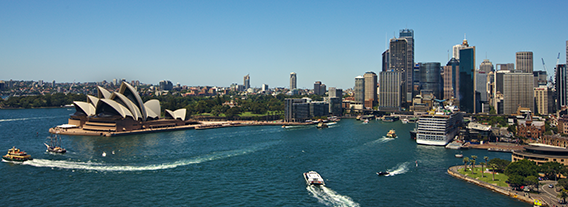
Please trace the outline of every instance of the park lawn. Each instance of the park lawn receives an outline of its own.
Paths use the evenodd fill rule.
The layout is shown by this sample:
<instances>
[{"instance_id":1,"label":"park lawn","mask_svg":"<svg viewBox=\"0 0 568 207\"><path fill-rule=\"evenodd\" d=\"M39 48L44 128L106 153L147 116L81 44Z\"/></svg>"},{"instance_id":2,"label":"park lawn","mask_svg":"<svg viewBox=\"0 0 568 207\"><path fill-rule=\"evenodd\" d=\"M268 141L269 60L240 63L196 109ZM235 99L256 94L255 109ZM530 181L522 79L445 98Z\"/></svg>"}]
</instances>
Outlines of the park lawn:
<instances>
[{"instance_id":1,"label":"park lawn","mask_svg":"<svg viewBox=\"0 0 568 207\"><path fill-rule=\"evenodd\" d=\"M251 112L244 112L238 115L241 117L251 117L262 116L266 116L270 114L273 114L277 111L268 111L267 113L261 114L255 114Z\"/></svg>"},{"instance_id":2,"label":"park lawn","mask_svg":"<svg viewBox=\"0 0 568 207\"><path fill-rule=\"evenodd\" d=\"M474 170L475 174L472 174L471 170L468 169L464 174L464 170L460 168L458 171L459 173L478 180L486 182L492 184L496 184L501 187L508 187L508 184L504 181L507 181L509 177L502 173L496 173L495 175L495 179L493 182L492 178L492 174L490 173L483 173L484 178L480 176L482 176L481 172L481 167L475 167Z\"/></svg>"}]
</instances>

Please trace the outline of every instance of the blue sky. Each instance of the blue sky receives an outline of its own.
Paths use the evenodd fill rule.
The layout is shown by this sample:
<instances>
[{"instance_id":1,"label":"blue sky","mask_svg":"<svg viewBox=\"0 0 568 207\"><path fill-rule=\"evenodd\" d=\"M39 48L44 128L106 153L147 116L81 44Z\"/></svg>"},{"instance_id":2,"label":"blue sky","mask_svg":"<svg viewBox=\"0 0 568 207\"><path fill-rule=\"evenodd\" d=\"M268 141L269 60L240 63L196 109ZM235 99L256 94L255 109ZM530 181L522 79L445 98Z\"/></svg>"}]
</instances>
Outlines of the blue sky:
<instances>
[{"instance_id":1,"label":"blue sky","mask_svg":"<svg viewBox=\"0 0 568 207\"><path fill-rule=\"evenodd\" d=\"M162 79L190 86L228 86L232 83L243 84L243 76L250 74L252 87L259 87L264 83L272 87L289 87L289 72L297 72L299 88L312 88L315 81L321 81L329 87L353 88L355 77L368 71L381 72L381 53L386 49L387 39L398 35L399 30L406 28L415 30L415 62L439 62L445 65L452 46L461 43L466 33L469 44L477 48L477 67L486 58L495 63L515 63L515 51L530 51L534 53L534 70L542 70L543 57L550 76L560 51L560 63L566 63L566 42L568 35L567 1L306 1L215 1L0 1L0 80L38 80L62 82L87 82L117 79L121 78L156 84Z\"/></svg>"}]
</instances>

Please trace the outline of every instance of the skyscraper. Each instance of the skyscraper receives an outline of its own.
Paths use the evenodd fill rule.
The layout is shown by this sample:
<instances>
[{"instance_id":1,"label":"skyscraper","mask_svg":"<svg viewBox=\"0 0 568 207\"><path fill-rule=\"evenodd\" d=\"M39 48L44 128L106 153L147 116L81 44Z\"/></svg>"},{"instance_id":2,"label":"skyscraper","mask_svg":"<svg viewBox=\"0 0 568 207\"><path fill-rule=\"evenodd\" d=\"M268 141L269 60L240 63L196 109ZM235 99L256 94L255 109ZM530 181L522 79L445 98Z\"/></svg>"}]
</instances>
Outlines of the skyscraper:
<instances>
[{"instance_id":1,"label":"skyscraper","mask_svg":"<svg viewBox=\"0 0 568 207\"><path fill-rule=\"evenodd\" d=\"M459 62L456 58L452 58L452 59L448 61L447 65L443 67L444 73L443 71L444 83L444 94L443 98L448 100L453 99L454 99L454 104L458 106L459 106L459 103L456 103L459 93Z\"/></svg>"},{"instance_id":2,"label":"skyscraper","mask_svg":"<svg viewBox=\"0 0 568 207\"><path fill-rule=\"evenodd\" d=\"M296 89L297 87L296 83L297 83L296 77L296 73L294 72L293 71L290 75L290 90Z\"/></svg>"},{"instance_id":3,"label":"skyscraper","mask_svg":"<svg viewBox=\"0 0 568 207\"><path fill-rule=\"evenodd\" d=\"M535 102L536 106L535 107L536 113L543 115L549 114L549 113L553 112L553 106L552 91L546 86L540 86L534 88L534 94Z\"/></svg>"},{"instance_id":4,"label":"skyscraper","mask_svg":"<svg viewBox=\"0 0 568 207\"><path fill-rule=\"evenodd\" d=\"M517 70L520 70L524 72L525 73L532 73L533 71L533 52L527 51L523 51L521 52L517 52L516 55L516 62Z\"/></svg>"},{"instance_id":5,"label":"skyscraper","mask_svg":"<svg viewBox=\"0 0 568 207\"><path fill-rule=\"evenodd\" d=\"M437 99L441 99L443 95L442 92L441 69L440 63L434 62L429 63L419 63L420 73L420 85L422 93L430 93L434 95Z\"/></svg>"},{"instance_id":6,"label":"skyscraper","mask_svg":"<svg viewBox=\"0 0 568 207\"><path fill-rule=\"evenodd\" d=\"M387 71L385 72L380 72L379 75L380 86L379 91L380 89L379 96L379 103L378 105L380 110L400 110L403 96L402 93L402 73L395 71Z\"/></svg>"},{"instance_id":7,"label":"skyscraper","mask_svg":"<svg viewBox=\"0 0 568 207\"><path fill-rule=\"evenodd\" d=\"M494 67L492 63L488 59L484 59L482 63L480 65L479 70L485 72L487 74L492 71L494 71Z\"/></svg>"},{"instance_id":8,"label":"skyscraper","mask_svg":"<svg viewBox=\"0 0 568 207\"><path fill-rule=\"evenodd\" d=\"M561 109L561 107L566 106L568 105L568 73L567 69L566 64L560 64L556 66L555 71L555 84L557 96L557 109Z\"/></svg>"},{"instance_id":9,"label":"skyscraper","mask_svg":"<svg viewBox=\"0 0 568 207\"><path fill-rule=\"evenodd\" d=\"M389 70L389 64L390 52L388 49L382 53L382 71L386 71Z\"/></svg>"},{"instance_id":10,"label":"skyscraper","mask_svg":"<svg viewBox=\"0 0 568 207\"><path fill-rule=\"evenodd\" d=\"M514 63L507 63L505 64L497 64L497 69L500 70L507 70L511 71L515 69L514 67Z\"/></svg>"},{"instance_id":11,"label":"skyscraper","mask_svg":"<svg viewBox=\"0 0 568 207\"><path fill-rule=\"evenodd\" d=\"M355 102L362 104L364 103L365 97L365 79L361 76L357 76L355 79Z\"/></svg>"},{"instance_id":12,"label":"skyscraper","mask_svg":"<svg viewBox=\"0 0 568 207\"><path fill-rule=\"evenodd\" d=\"M407 40L407 52L406 73L406 97L406 101L408 102L412 102L412 98L417 94L412 93L414 92L413 88L414 80L413 82L414 54L414 31L411 29L403 29L399 31L399 38L403 38Z\"/></svg>"},{"instance_id":13,"label":"skyscraper","mask_svg":"<svg viewBox=\"0 0 568 207\"><path fill-rule=\"evenodd\" d=\"M326 91L326 85L321 83L321 81L316 81L314 84L314 94L319 95L324 95Z\"/></svg>"},{"instance_id":14,"label":"skyscraper","mask_svg":"<svg viewBox=\"0 0 568 207\"><path fill-rule=\"evenodd\" d=\"M369 71L364 74L365 92L365 96L364 94L365 99L364 103L365 107L374 108L372 107L376 106L377 100L377 75L373 72Z\"/></svg>"},{"instance_id":15,"label":"skyscraper","mask_svg":"<svg viewBox=\"0 0 568 207\"><path fill-rule=\"evenodd\" d=\"M459 50L460 64L459 71L460 69L459 78L459 107L461 111L465 111L467 113L475 113L476 108L475 89L475 46L470 46L465 38L462 44L464 46Z\"/></svg>"},{"instance_id":16,"label":"skyscraper","mask_svg":"<svg viewBox=\"0 0 568 207\"><path fill-rule=\"evenodd\" d=\"M244 90L248 90L246 89L250 88L250 77L248 73L245 77L244 75L244 81L243 86L244 84Z\"/></svg>"},{"instance_id":17,"label":"skyscraper","mask_svg":"<svg viewBox=\"0 0 568 207\"><path fill-rule=\"evenodd\" d=\"M504 73L503 78L503 114L511 114L516 113L518 107L523 107L530 108L534 113L534 88L533 77L532 73L523 73L519 71L517 72Z\"/></svg>"},{"instance_id":18,"label":"skyscraper","mask_svg":"<svg viewBox=\"0 0 568 207\"><path fill-rule=\"evenodd\" d=\"M335 87L330 87L329 90L329 95L327 95L331 98L341 98L343 97L343 93L342 89L338 89Z\"/></svg>"},{"instance_id":19,"label":"skyscraper","mask_svg":"<svg viewBox=\"0 0 568 207\"><path fill-rule=\"evenodd\" d=\"M402 76L401 78L402 84L402 93L404 94L401 101L406 103L407 99L407 93L408 89L412 92L412 82L408 83L406 82L407 72L411 74L412 68L412 63L409 67L408 62L409 56L407 53L408 41L404 38L394 38L390 40L390 47L389 52L390 50L389 68L393 71L400 72Z\"/></svg>"}]
</instances>

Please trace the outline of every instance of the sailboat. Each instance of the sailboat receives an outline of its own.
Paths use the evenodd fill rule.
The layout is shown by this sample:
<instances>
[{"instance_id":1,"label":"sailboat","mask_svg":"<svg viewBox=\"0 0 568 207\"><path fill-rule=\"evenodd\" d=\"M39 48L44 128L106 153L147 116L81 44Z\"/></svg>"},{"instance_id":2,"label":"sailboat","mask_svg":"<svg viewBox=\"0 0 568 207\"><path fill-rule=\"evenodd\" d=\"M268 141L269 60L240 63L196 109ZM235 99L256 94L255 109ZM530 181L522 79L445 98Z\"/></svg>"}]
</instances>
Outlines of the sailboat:
<instances>
[{"instance_id":1,"label":"sailboat","mask_svg":"<svg viewBox=\"0 0 568 207\"><path fill-rule=\"evenodd\" d=\"M61 137L57 135L54 136L53 134L46 139L49 139L49 144L47 143L43 143L46 145L47 149L48 152L57 153L66 153L66 149L62 148L61 145Z\"/></svg>"}]
</instances>

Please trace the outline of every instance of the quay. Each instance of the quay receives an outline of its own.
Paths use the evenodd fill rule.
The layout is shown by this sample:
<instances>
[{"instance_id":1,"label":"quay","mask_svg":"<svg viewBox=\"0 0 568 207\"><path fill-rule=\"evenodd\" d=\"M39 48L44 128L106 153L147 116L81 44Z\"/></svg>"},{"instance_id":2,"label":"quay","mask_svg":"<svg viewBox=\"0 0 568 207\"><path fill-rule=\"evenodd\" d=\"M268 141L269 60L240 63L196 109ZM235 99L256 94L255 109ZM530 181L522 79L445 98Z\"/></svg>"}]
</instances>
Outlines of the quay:
<instances>
[{"instance_id":1,"label":"quay","mask_svg":"<svg viewBox=\"0 0 568 207\"><path fill-rule=\"evenodd\" d=\"M521 151L523 150L525 145L512 144L508 143L490 143L476 144L472 144L468 142L469 143L464 144L462 148L477 149L484 149L490 151L506 152Z\"/></svg>"},{"instance_id":2,"label":"quay","mask_svg":"<svg viewBox=\"0 0 568 207\"><path fill-rule=\"evenodd\" d=\"M179 130L188 130L193 129L198 130L220 128L227 127L250 126L281 126L285 125L288 126L292 125L296 126L307 125L314 125L315 123L284 122L280 120L278 121L192 121L191 124L178 126L170 126L155 128L150 128L126 131L119 131L121 132L113 131L87 130L82 128L69 126L70 125L62 125L48 129L50 133L55 134L78 136L106 136L106 137L127 135L159 132Z\"/></svg>"}]
</instances>

